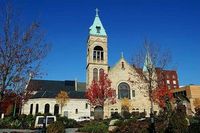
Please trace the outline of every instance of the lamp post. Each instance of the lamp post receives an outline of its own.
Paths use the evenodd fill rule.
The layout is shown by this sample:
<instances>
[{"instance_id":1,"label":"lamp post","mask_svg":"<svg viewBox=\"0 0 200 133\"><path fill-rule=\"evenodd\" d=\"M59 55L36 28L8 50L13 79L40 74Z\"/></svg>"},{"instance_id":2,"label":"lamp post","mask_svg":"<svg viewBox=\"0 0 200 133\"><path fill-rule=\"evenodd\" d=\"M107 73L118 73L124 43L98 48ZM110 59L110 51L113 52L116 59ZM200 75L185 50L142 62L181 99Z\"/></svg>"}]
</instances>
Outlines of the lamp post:
<instances>
[{"instance_id":1,"label":"lamp post","mask_svg":"<svg viewBox=\"0 0 200 133\"><path fill-rule=\"evenodd\" d=\"M156 133L155 128L155 121L153 109L151 107L150 116L150 133Z\"/></svg>"},{"instance_id":2,"label":"lamp post","mask_svg":"<svg viewBox=\"0 0 200 133\"><path fill-rule=\"evenodd\" d=\"M154 114L152 113L150 113L150 133L156 133L155 128L155 123Z\"/></svg>"}]
</instances>

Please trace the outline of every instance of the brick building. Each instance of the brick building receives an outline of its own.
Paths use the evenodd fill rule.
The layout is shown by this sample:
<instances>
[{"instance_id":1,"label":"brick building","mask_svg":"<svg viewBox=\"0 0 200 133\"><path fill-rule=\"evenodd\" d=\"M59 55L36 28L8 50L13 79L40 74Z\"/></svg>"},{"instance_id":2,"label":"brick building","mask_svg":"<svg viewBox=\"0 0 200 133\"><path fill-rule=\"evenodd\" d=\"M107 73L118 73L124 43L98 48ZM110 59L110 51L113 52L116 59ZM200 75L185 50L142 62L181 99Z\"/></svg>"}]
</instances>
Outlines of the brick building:
<instances>
[{"instance_id":1,"label":"brick building","mask_svg":"<svg viewBox=\"0 0 200 133\"><path fill-rule=\"evenodd\" d=\"M179 88L179 84L178 75L176 71L174 70L163 70L159 68L156 68L158 79L160 79L160 83L159 81L160 86L164 86L168 88L169 89L174 89Z\"/></svg>"}]
</instances>

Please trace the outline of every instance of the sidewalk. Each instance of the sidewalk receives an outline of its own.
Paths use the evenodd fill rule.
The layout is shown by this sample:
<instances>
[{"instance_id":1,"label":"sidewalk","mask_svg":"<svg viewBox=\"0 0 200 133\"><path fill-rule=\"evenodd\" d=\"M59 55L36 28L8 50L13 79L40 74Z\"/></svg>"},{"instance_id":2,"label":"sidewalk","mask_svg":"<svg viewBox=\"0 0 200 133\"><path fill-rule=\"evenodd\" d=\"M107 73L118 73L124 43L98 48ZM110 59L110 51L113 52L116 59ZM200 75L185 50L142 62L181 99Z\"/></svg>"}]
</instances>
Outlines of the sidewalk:
<instances>
[{"instance_id":1,"label":"sidewalk","mask_svg":"<svg viewBox=\"0 0 200 133\"><path fill-rule=\"evenodd\" d=\"M23 129L0 129L0 133L40 133L40 131L39 130L35 130Z\"/></svg>"},{"instance_id":2,"label":"sidewalk","mask_svg":"<svg viewBox=\"0 0 200 133\"><path fill-rule=\"evenodd\" d=\"M36 130L22 129L0 129L0 133L41 133L41 130ZM75 131L79 128L67 128L66 130L65 128L65 133L77 133Z\"/></svg>"}]
</instances>

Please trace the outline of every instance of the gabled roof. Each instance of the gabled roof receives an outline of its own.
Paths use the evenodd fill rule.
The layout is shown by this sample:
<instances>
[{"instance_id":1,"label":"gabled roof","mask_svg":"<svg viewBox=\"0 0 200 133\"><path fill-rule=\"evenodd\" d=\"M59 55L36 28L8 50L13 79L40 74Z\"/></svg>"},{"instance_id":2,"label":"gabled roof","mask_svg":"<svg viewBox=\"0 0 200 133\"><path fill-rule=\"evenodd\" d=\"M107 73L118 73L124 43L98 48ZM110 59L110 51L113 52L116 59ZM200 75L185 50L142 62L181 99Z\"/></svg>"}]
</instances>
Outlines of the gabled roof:
<instances>
[{"instance_id":1,"label":"gabled roof","mask_svg":"<svg viewBox=\"0 0 200 133\"><path fill-rule=\"evenodd\" d=\"M36 93L32 96L32 100L34 98L55 98L58 93L62 90L67 92L70 98L79 99L85 99L85 96L86 84L82 82L77 82L77 88L76 87L76 82L74 81L67 80L65 81L61 81L47 80L43 80L31 79L27 88L27 89L31 89L36 91Z\"/></svg>"},{"instance_id":2,"label":"gabled roof","mask_svg":"<svg viewBox=\"0 0 200 133\"><path fill-rule=\"evenodd\" d=\"M90 35L101 36L107 36L106 32L102 24L98 14L98 9L96 9L96 15L94 21L92 25L89 29L89 33ZM98 30L99 27L99 32Z\"/></svg>"},{"instance_id":3,"label":"gabled roof","mask_svg":"<svg viewBox=\"0 0 200 133\"><path fill-rule=\"evenodd\" d=\"M122 62L123 62L129 66L129 67L133 68L134 67L130 65L125 59L122 53L121 57L114 66L110 67L110 70L114 69L116 66Z\"/></svg>"}]
</instances>

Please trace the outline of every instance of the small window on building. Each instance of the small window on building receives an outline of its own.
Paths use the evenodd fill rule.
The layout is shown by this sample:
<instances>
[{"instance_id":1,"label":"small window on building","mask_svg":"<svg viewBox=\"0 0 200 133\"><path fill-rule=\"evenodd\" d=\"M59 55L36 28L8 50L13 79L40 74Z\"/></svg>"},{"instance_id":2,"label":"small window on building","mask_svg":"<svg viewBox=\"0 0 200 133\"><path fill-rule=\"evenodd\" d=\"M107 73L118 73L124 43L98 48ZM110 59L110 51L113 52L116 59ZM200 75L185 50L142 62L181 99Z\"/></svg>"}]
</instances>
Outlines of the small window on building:
<instances>
[{"instance_id":1,"label":"small window on building","mask_svg":"<svg viewBox=\"0 0 200 133\"><path fill-rule=\"evenodd\" d=\"M44 114L49 113L50 107L50 105L49 104L45 104L45 105L44 113L46 113Z\"/></svg>"},{"instance_id":2,"label":"small window on building","mask_svg":"<svg viewBox=\"0 0 200 133\"><path fill-rule=\"evenodd\" d=\"M115 112L118 112L118 109L116 107Z\"/></svg>"},{"instance_id":3,"label":"small window on building","mask_svg":"<svg viewBox=\"0 0 200 133\"><path fill-rule=\"evenodd\" d=\"M96 26L97 32L98 33L100 33L101 27L100 26Z\"/></svg>"},{"instance_id":4,"label":"small window on building","mask_svg":"<svg viewBox=\"0 0 200 133\"><path fill-rule=\"evenodd\" d=\"M175 84L174 87L173 85L174 89L178 88Z\"/></svg>"},{"instance_id":5,"label":"small window on building","mask_svg":"<svg viewBox=\"0 0 200 133\"><path fill-rule=\"evenodd\" d=\"M167 89L171 89L171 86L170 85L166 86L169 88Z\"/></svg>"},{"instance_id":6,"label":"small window on building","mask_svg":"<svg viewBox=\"0 0 200 133\"><path fill-rule=\"evenodd\" d=\"M96 52L98 51L94 51L93 54L93 59L96 60Z\"/></svg>"},{"instance_id":7,"label":"small window on building","mask_svg":"<svg viewBox=\"0 0 200 133\"><path fill-rule=\"evenodd\" d=\"M173 77L171 78L176 79L176 76L174 75L171 76Z\"/></svg>"},{"instance_id":8,"label":"small window on building","mask_svg":"<svg viewBox=\"0 0 200 133\"><path fill-rule=\"evenodd\" d=\"M167 73L166 78L169 79L169 75Z\"/></svg>"},{"instance_id":9,"label":"small window on building","mask_svg":"<svg viewBox=\"0 0 200 133\"><path fill-rule=\"evenodd\" d=\"M36 115L39 111L39 104L36 104L36 108L35 113Z\"/></svg>"},{"instance_id":10,"label":"small window on building","mask_svg":"<svg viewBox=\"0 0 200 133\"><path fill-rule=\"evenodd\" d=\"M99 69L95 68L93 70L93 80L97 81L98 79L98 70Z\"/></svg>"},{"instance_id":11,"label":"small window on building","mask_svg":"<svg viewBox=\"0 0 200 133\"><path fill-rule=\"evenodd\" d=\"M124 62L121 62L121 66L122 64L121 68L124 69L125 69L124 64Z\"/></svg>"},{"instance_id":12,"label":"small window on building","mask_svg":"<svg viewBox=\"0 0 200 133\"><path fill-rule=\"evenodd\" d=\"M34 113L33 112L33 104L31 104L30 107L30 114Z\"/></svg>"},{"instance_id":13,"label":"small window on building","mask_svg":"<svg viewBox=\"0 0 200 133\"><path fill-rule=\"evenodd\" d=\"M170 84L170 80L166 80L167 84Z\"/></svg>"},{"instance_id":14,"label":"small window on building","mask_svg":"<svg viewBox=\"0 0 200 133\"><path fill-rule=\"evenodd\" d=\"M104 53L105 52L101 51L101 60L104 60Z\"/></svg>"},{"instance_id":15,"label":"small window on building","mask_svg":"<svg viewBox=\"0 0 200 133\"><path fill-rule=\"evenodd\" d=\"M85 104L85 109L88 109L88 103Z\"/></svg>"},{"instance_id":16,"label":"small window on building","mask_svg":"<svg viewBox=\"0 0 200 133\"><path fill-rule=\"evenodd\" d=\"M100 53L102 52L98 51L97 52L97 60L100 60Z\"/></svg>"},{"instance_id":17,"label":"small window on building","mask_svg":"<svg viewBox=\"0 0 200 133\"><path fill-rule=\"evenodd\" d=\"M54 115L58 115L59 113L59 106L60 105L56 104L54 106Z\"/></svg>"},{"instance_id":18,"label":"small window on building","mask_svg":"<svg viewBox=\"0 0 200 133\"><path fill-rule=\"evenodd\" d=\"M132 97L135 97L135 90L132 90Z\"/></svg>"},{"instance_id":19,"label":"small window on building","mask_svg":"<svg viewBox=\"0 0 200 133\"><path fill-rule=\"evenodd\" d=\"M104 52L102 47L100 46L95 46L93 52L93 60L99 60L97 61L104 60Z\"/></svg>"},{"instance_id":20,"label":"small window on building","mask_svg":"<svg viewBox=\"0 0 200 133\"><path fill-rule=\"evenodd\" d=\"M102 79L104 75L104 69L101 68L99 71L99 81L101 77Z\"/></svg>"},{"instance_id":21,"label":"small window on building","mask_svg":"<svg viewBox=\"0 0 200 133\"><path fill-rule=\"evenodd\" d=\"M173 84L177 84L176 80L173 80Z\"/></svg>"},{"instance_id":22,"label":"small window on building","mask_svg":"<svg viewBox=\"0 0 200 133\"><path fill-rule=\"evenodd\" d=\"M76 108L75 113L78 114L78 109L77 110Z\"/></svg>"}]
</instances>

